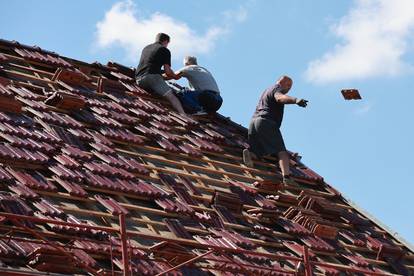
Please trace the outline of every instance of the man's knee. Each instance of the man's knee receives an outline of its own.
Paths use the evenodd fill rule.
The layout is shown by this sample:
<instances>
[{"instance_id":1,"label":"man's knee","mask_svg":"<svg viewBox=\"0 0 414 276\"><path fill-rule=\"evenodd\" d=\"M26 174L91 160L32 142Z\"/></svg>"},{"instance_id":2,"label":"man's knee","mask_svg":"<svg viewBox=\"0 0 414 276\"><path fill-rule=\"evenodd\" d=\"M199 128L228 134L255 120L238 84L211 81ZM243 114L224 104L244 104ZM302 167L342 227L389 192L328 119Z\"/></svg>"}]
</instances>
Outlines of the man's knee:
<instances>
[{"instance_id":1,"label":"man's knee","mask_svg":"<svg viewBox=\"0 0 414 276\"><path fill-rule=\"evenodd\" d=\"M163 93L162 97L163 97L169 100L173 99L177 99L178 100L177 96L175 94L172 89L168 91L164 93Z\"/></svg>"},{"instance_id":2,"label":"man's knee","mask_svg":"<svg viewBox=\"0 0 414 276\"><path fill-rule=\"evenodd\" d=\"M280 151L278 154L279 159L284 159L289 158L289 153L286 151Z\"/></svg>"},{"instance_id":3,"label":"man's knee","mask_svg":"<svg viewBox=\"0 0 414 276\"><path fill-rule=\"evenodd\" d=\"M221 106L222 104L222 99L220 95L216 94L214 94L210 91L205 91L201 92L198 98L200 103L206 111L213 112L217 111Z\"/></svg>"}]
</instances>

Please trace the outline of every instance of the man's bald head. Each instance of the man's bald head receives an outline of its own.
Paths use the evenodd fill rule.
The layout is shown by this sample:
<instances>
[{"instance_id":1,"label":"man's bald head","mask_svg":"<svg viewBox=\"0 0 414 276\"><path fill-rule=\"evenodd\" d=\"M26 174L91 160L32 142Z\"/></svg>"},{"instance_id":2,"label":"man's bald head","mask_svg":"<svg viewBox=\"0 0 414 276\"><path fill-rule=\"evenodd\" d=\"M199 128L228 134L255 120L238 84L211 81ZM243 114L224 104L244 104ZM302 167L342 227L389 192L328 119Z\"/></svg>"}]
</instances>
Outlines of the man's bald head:
<instances>
[{"instance_id":1,"label":"man's bald head","mask_svg":"<svg viewBox=\"0 0 414 276\"><path fill-rule=\"evenodd\" d=\"M292 79L288 76L284 75L285 76L281 76L277 82L281 87L284 94L288 93L291 88L293 84L293 83Z\"/></svg>"}]
</instances>

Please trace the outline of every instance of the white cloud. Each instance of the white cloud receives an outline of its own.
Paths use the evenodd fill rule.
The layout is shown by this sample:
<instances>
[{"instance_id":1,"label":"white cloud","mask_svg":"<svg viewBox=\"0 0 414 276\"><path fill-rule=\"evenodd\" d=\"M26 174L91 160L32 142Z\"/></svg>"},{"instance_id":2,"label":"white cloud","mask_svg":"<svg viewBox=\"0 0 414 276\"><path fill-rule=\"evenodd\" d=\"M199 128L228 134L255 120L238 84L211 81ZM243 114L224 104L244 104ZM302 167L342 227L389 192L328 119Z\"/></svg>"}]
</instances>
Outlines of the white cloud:
<instances>
[{"instance_id":1,"label":"white cloud","mask_svg":"<svg viewBox=\"0 0 414 276\"><path fill-rule=\"evenodd\" d=\"M238 10L222 12L223 19L220 25L208 27L204 34L199 34L186 24L168 15L162 13L156 12L147 17L137 17L137 6L130 0L115 3L106 13L104 18L96 24L97 29L96 38L97 45L102 48L107 48L113 46L121 46L125 51L127 55L127 59L135 62L143 47L153 42L157 33L162 32L169 34L171 38L171 42L169 48L171 49L173 58L180 59L185 55L190 54L194 55L201 54L207 54L213 50L218 40L228 33L232 24L236 22L241 22L245 20L247 16L247 10L242 5Z\"/></svg>"},{"instance_id":2,"label":"white cloud","mask_svg":"<svg viewBox=\"0 0 414 276\"><path fill-rule=\"evenodd\" d=\"M414 33L414 1L410 0L357 0L349 12L336 24L331 27L333 34L344 41L338 44L320 58L310 62L305 74L308 80L317 83L325 83L338 81L360 79L378 76L394 76L411 70L412 66L403 60L403 56L410 50L410 40Z\"/></svg>"}]
</instances>

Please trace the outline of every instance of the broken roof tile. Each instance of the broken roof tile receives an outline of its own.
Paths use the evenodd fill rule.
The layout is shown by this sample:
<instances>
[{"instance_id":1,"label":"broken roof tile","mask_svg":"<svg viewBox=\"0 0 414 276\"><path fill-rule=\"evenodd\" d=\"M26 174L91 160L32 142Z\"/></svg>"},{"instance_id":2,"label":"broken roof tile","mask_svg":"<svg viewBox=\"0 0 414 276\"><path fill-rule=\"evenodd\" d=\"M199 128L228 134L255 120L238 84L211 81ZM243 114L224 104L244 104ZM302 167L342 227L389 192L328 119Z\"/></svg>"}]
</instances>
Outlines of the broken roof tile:
<instances>
[{"instance_id":1,"label":"broken roof tile","mask_svg":"<svg viewBox=\"0 0 414 276\"><path fill-rule=\"evenodd\" d=\"M198 147L203 150L221 153L225 151L219 146L213 143L203 140L203 139L188 135L184 136L195 146Z\"/></svg>"},{"instance_id":2,"label":"broken roof tile","mask_svg":"<svg viewBox=\"0 0 414 276\"><path fill-rule=\"evenodd\" d=\"M88 195L86 191L78 184L77 183L64 180L57 177L54 177L55 181L61 185L70 195L81 197L87 197Z\"/></svg>"},{"instance_id":3,"label":"broken roof tile","mask_svg":"<svg viewBox=\"0 0 414 276\"><path fill-rule=\"evenodd\" d=\"M79 171L68 168L60 164L57 164L48 168L56 174L54 175L56 175L62 179L78 182L82 181L84 179L84 175L80 172Z\"/></svg>"},{"instance_id":4,"label":"broken roof tile","mask_svg":"<svg viewBox=\"0 0 414 276\"><path fill-rule=\"evenodd\" d=\"M45 215L49 215L53 217L58 217L63 215L64 213L55 206L50 202L43 198L39 200L32 203L41 213Z\"/></svg>"},{"instance_id":5,"label":"broken roof tile","mask_svg":"<svg viewBox=\"0 0 414 276\"><path fill-rule=\"evenodd\" d=\"M37 101L41 101L42 100L44 96L42 92L42 94L34 93L37 91L34 92L24 87L20 87L12 85L9 85L7 88L14 93L15 96L19 96L23 98Z\"/></svg>"},{"instance_id":6,"label":"broken roof tile","mask_svg":"<svg viewBox=\"0 0 414 276\"><path fill-rule=\"evenodd\" d=\"M129 212L117 202L115 200L108 196L106 196L94 195L95 199L100 203L109 211L114 215L118 215L122 214L127 215Z\"/></svg>"},{"instance_id":7,"label":"broken roof tile","mask_svg":"<svg viewBox=\"0 0 414 276\"><path fill-rule=\"evenodd\" d=\"M38 61L43 62L54 65L66 67L72 67L74 66L57 55L53 55L49 53L41 53L36 51L32 51L27 49L19 48L14 48L15 52L19 54L21 56L30 60Z\"/></svg>"},{"instance_id":8,"label":"broken roof tile","mask_svg":"<svg viewBox=\"0 0 414 276\"><path fill-rule=\"evenodd\" d=\"M36 199L40 196L28 187L18 182L8 186L9 189L17 194L19 197L27 199Z\"/></svg>"},{"instance_id":9,"label":"broken roof tile","mask_svg":"<svg viewBox=\"0 0 414 276\"><path fill-rule=\"evenodd\" d=\"M213 205L212 207L216 212L221 219L226 222L236 224L239 222L237 220L233 215L227 208L227 207L220 205Z\"/></svg>"},{"instance_id":10,"label":"broken roof tile","mask_svg":"<svg viewBox=\"0 0 414 276\"><path fill-rule=\"evenodd\" d=\"M192 237L180 222L179 220L175 219L164 219L163 221L165 222L169 230L174 233L177 237L187 239L192 239Z\"/></svg>"},{"instance_id":11,"label":"broken roof tile","mask_svg":"<svg viewBox=\"0 0 414 276\"><path fill-rule=\"evenodd\" d=\"M224 206L229 210L236 213L240 213L242 209L242 205L243 203L237 194L230 193L219 191L215 191L212 201L213 204L218 205Z\"/></svg>"},{"instance_id":12,"label":"broken roof tile","mask_svg":"<svg viewBox=\"0 0 414 276\"><path fill-rule=\"evenodd\" d=\"M1 96L0 94L0 111L5 112L17 113L17 114L22 112L22 106L21 102L14 98L14 96Z\"/></svg>"},{"instance_id":13,"label":"broken roof tile","mask_svg":"<svg viewBox=\"0 0 414 276\"><path fill-rule=\"evenodd\" d=\"M325 241L318 237L309 236L305 236L300 238L303 243L304 243L312 249L320 251L333 251L336 249L333 247Z\"/></svg>"},{"instance_id":14,"label":"broken roof tile","mask_svg":"<svg viewBox=\"0 0 414 276\"><path fill-rule=\"evenodd\" d=\"M106 128L101 128L100 131L105 137L115 140L136 144L142 144L143 140L137 135L132 133L132 132L127 129L115 129L104 127Z\"/></svg>"},{"instance_id":15,"label":"broken roof tile","mask_svg":"<svg viewBox=\"0 0 414 276\"><path fill-rule=\"evenodd\" d=\"M42 175L40 173L36 172L29 173L25 171L19 171L8 168L8 172L12 175L13 175L16 180L22 184L30 188L35 189L50 191L56 191L57 189L55 186Z\"/></svg>"},{"instance_id":16,"label":"broken roof tile","mask_svg":"<svg viewBox=\"0 0 414 276\"><path fill-rule=\"evenodd\" d=\"M125 90L125 86L118 82L107 78L100 77L98 81L98 85L97 90L98 93L104 93L104 92L112 94L115 93L123 93Z\"/></svg>"},{"instance_id":17,"label":"broken roof tile","mask_svg":"<svg viewBox=\"0 0 414 276\"><path fill-rule=\"evenodd\" d=\"M188 144L184 143L182 144L178 144L178 146L182 153L188 154L189 156L198 157L198 158L202 156L202 154L199 150L192 146Z\"/></svg>"},{"instance_id":18,"label":"broken roof tile","mask_svg":"<svg viewBox=\"0 0 414 276\"><path fill-rule=\"evenodd\" d=\"M25 149L21 149L13 146L9 144L0 144L0 159L3 159L2 158L6 160L26 163L39 164L44 164L48 162L49 161L49 157L42 153L38 151L31 150Z\"/></svg>"},{"instance_id":19,"label":"broken roof tile","mask_svg":"<svg viewBox=\"0 0 414 276\"><path fill-rule=\"evenodd\" d=\"M154 201L164 210L173 213L178 213L184 215L194 215L195 212L193 208L175 198L169 199L171 198L159 198Z\"/></svg>"},{"instance_id":20,"label":"broken roof tile","mask_svg":"<svg viewBox=\"0 0 414 276\"><path fill-rule=\"evenodd\" d=\"M21 126L28 127L32 127L34 123L32 119L28 116L24 114L18 114L10 113L0 112L0 121L9 123L14 126Z\"/></svg>"},{"instance_id":21,"label":"broken roof tile","mask_svg":"<svg viewBox=\"0 0 414 276\"><path fill-rule=\"evenodd\" d=\"M20 215L31 216L33 215L33 211L25 202L18 198L17 197L5 192L0 192L0 209L4 212L6 212ZM25 221L21 222L22 224L32 228L34 227L34 224L30 221Z\"/></svg>"},{"instance_id":22,"label":"broken roof tile","mask_svg":"<svg viewBox=\"0 0 414 276\"><path fill-rule=\"evenodd\" d=\"M168 151L176 153L181 152L179 148L176 147L176 146L166 139L162 138L155 140L157 144L163 148L164 149Z\"/></svg>"}]
</instances>

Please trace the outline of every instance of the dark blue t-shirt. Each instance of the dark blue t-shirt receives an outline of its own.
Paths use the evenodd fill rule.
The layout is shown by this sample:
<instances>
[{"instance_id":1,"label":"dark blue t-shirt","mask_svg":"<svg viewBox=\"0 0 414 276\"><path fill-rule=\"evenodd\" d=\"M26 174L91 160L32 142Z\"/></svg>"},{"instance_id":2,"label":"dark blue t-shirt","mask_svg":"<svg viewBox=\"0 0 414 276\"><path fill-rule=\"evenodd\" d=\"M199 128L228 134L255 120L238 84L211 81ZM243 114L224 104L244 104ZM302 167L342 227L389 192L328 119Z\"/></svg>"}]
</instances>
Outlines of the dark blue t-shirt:
<instances>
[{"instance_id":1,"label":"dark blue t-shirt","mask_svg":"<svg viewBox=\"0 0 414 276\"><path fill-rule=\"evenodd\" d=\"M279 84L274 84L263 92L257 105L253 118L259 117L271 120L275 122L279 128L280 127L283 119L284 108L284 104L276 102L275 97L275 93L281 93L281 88Z\"/></svg>"}]
</instances>

